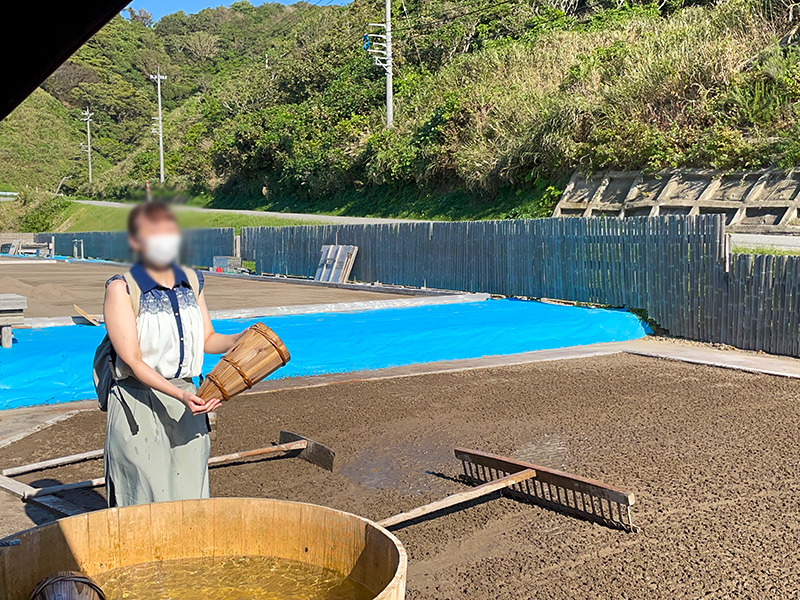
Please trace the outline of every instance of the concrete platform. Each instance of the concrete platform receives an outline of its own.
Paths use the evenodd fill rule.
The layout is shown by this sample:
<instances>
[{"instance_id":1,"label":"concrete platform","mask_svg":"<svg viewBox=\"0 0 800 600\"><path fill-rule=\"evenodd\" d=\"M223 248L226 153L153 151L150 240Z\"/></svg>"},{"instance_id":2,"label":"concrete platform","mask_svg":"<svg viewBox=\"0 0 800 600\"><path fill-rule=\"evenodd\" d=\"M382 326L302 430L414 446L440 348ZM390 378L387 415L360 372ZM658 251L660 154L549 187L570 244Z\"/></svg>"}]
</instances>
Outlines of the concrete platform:
<instances>
[{"instance_id":1,"label":"concrete platform","mask_svg":"<svg viewBox=\"0 0 800 600\"><path fill-rule=\"evenodd\" d=\"M744 371L793 378L800 378L800 360L795 358L770 355L733 349L729 350L722 350L687 342L675 341L663 341L648 339L625 342L621 344L623 352L645 356L682 361L690 363Z\"/></svg>"}]
</instances>

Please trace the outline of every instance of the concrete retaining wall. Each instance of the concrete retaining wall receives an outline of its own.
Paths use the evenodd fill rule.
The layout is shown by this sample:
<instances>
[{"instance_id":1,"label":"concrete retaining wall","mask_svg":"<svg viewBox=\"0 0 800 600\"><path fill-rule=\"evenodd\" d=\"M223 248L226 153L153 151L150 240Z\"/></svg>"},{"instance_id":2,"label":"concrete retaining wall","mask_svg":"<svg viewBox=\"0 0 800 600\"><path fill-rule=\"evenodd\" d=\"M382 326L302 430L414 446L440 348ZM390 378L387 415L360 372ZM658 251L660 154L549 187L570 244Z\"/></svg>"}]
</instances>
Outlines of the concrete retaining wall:
<instances>
[{"instance_id":1,"label":"concrete retaining wall","mask_svg":"<svg viewBox=\"0 0 800 600\"><path fill-rule=\"evenodd\" d=\"M765 233L769 232L800 233L800 226L795 225L800 201L800 171L793 170L788 172L769 170L734 173L724 173L719 171L685 169L647 174L637 171L609 171L588 177L580 172L574 174L554 212L555 217L622 217L721 214L730 232Z\"/></svg>"}]
</instances>

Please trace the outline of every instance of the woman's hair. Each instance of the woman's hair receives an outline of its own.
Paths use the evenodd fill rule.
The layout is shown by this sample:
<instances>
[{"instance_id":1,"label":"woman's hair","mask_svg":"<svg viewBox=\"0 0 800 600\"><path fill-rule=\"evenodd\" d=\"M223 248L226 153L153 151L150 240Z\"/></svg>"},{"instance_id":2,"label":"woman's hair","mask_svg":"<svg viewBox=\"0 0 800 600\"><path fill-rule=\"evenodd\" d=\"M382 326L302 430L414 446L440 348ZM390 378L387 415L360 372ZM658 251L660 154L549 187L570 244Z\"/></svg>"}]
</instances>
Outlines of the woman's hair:
<instances>
[{"instance_id":1,"label":"woman's hair","mask_svg":"<svg viewBox=\"0 0 800 600\"><path fill-rule=\"evenodd\" d=\"M131 210L128 216L127 225L129 235L135 236L138 232L140 218L155 222L163 220L168 220L177 223L177 220L174 214L168 206L162 202L158 201L150 201L136 206Z\"/></svg>"}]
</instances>

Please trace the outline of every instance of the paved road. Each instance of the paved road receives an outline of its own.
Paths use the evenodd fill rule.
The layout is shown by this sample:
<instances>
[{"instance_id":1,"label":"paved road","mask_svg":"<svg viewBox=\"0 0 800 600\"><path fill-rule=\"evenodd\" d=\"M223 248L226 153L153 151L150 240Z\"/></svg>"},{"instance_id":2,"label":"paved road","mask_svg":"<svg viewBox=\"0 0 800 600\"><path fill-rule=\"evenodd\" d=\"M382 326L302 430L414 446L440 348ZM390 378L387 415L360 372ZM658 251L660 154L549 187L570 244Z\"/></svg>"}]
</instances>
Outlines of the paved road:
<instances>
[{"instance_id":1,"label":"paved road","mask_svg":"<svg viewBox=\"0 0 800 600\"><path fill-rule=\"evenodd\" d=\"M210 209L188 206L174 206L178 210L202 212L209 212L232 213L257 216L265 216L288 219L293 219L325 223L348 224L372 224L389 223L412 222L411 220L382 218L337 216L314 214L259 211L255 210L238 210ZM109 206L119 208L129 208L133 205L114 202L91 200L73 200L78 203L99 206Z\"/></svg>"},{"instance_id":2,"label":"paved road","mask_svg":"<svg viewBox=\"0 0 800 600\"><path fill-rule=\"evenodd\" d=\"M744 247L748 248L767 247L783 250L796 250L800 251L800 236L773 234L747 234L736 233L731 234L732 242L734 247Z\"/></svg>"}]
</instances>

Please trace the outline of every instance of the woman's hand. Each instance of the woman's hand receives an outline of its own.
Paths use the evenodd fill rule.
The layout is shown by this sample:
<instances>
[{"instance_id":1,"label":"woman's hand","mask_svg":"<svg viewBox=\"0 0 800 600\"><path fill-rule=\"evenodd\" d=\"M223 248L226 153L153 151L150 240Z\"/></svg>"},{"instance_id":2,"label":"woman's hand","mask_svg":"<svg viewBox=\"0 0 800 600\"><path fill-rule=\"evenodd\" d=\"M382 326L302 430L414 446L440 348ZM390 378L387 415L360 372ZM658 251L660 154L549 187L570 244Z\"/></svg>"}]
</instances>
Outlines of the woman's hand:
<instances>
[{"instance_id":1,"label":"woman's hand","mask_svg":"<svg viewBox=\"0 0 800 600\"><path fill-rule=\"evenodd\" d=\"M246 333L255 327L255 325L251 325L243 330L239 333L235 335L235 341L234 343L239 341L240 340L244 337Z\"/></svg>"},{"instance_id":2,"label":"woman's hand","mask_svg":"<svg viewBox=\"0 0 800 600\"><path fill-rule=\"evenodd\" d=\"M206 414L216 409L221 403L221 399L213 399L206 401L187 390L182 392L181 396L178 399L187 406L193 415Z\"/></svg>"}]
</instances>

